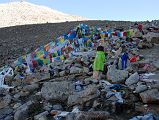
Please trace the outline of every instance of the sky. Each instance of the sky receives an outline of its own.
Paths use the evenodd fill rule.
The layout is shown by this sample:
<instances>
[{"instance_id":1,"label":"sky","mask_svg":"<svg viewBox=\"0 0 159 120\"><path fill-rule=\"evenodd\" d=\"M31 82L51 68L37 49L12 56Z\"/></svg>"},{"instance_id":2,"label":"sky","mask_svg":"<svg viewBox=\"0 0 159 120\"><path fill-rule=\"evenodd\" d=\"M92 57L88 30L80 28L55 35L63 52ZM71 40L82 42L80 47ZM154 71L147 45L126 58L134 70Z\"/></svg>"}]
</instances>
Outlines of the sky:
<instances>
[{"instance_id":1,"label":"sky","mask_svg":"<svg viewBox=\"0 0 159 120\"><path fill-rule=\"evenodd\" d=\"M43 5L54 9L68 14L81 16L89 19L98 20L109 20L134 21L159 20L159 9L158 4L159 6L159 0L25 0L25 1L36 4L41 5ZM12 1L17 1L15 0L0 0L0 3L6 3Z\"/></svg>"}]
</instances>

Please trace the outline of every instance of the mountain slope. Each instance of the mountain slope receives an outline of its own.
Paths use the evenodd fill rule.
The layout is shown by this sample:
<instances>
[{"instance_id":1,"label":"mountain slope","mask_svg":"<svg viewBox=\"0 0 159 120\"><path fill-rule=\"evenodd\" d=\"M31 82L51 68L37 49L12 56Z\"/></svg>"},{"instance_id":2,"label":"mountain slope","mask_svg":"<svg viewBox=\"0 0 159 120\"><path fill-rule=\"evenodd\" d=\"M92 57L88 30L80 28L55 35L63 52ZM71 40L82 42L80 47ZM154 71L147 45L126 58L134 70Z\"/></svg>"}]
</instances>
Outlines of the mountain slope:
<instances>
[{"instance_id":1,"label":"mountain slope","mask_svg":"<svg viewBox=\"0 0 159 120\"><path fill-rule=\"evenodd\" d=\"M33 4L26 2L10 2L12 3L0 4L0 27L4 27L20 25L30 24L47 23L47 22L50 23L62 22L69 21L77 21L86 20L85 18L78 16L74 16L63 13L52 9L44 6L41 6Z\"/></svg>"}]
</instances>

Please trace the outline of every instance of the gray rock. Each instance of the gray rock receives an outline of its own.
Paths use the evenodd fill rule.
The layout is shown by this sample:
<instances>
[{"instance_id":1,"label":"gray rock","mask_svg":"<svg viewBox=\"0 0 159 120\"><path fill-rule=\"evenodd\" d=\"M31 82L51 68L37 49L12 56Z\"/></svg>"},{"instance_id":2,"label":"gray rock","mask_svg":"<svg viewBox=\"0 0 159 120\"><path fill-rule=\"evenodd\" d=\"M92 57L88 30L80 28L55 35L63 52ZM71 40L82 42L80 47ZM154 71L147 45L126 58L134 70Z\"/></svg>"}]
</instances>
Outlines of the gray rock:
<instances>
[{"instance_id":1,"label":"gray rock","mask_svg":"<svg viewBox=\"0 0 159 120\"><path fill-rule=\"evenodd\" d=\"M3 119L5 120L14 120L14 117L12 116L7 116L7 117Z\"/></svg>"},{"instance_id":2,"label":"gray rock","mask_svg":"<svg viewBox=\"0 0 159 120\"><path fill-rule=\"evenodd\" d=\"M63 108L62 105L58 104L57 105L53 105L53 109L56 110L61 110L62 112Z\"/></svg>"},{"instance_id":3,"label":"gray rock","mask_svg":"<svg viewBox=\"0 0 159 120\"><path fill-rule=\"evenodd\" d=\"M100 105L100 104L96 99L93 103L92 109L93 108L94 108Z\"/></svg>"},{"instance_id":4,"label":"gray rock","mask_svg":"<svg viewBox=\"0 0 159 120\"><path fill-rule=\"evenodd\" d=\"M80 63L76 63L75 62L74 67L81 68L81 64Z\"/></svg>"},{"instance_id":5,"label":"gray rock","mask_svg":"<svg viewBox=\"0 0 159 120\"><path fill-rule=\"evenodd\" d=\"M69 113L66 117L66 119L64 120L75 120L75 113Z\"/></svg>"},{"instance_id":6,"label":"gray rock","mask_svg":"<svg viewBox=\"0 0 159 120\"><path fill-rule=\"evenodd\" d=\"M23 97L29 96L30 94L30 92L26 91L20 91L18 94Z\"/></svg>"},{"instance_id":7,"label":"gray rock","mask_svg":"<svg viewBox=\"0 0 159 120\"><path fill-rule=\"evenodd\" d=\"M159 44L159 34L157 33L151 32L149 32L145 35L144 36L148 42L155 43Z\"/></svg>"},{"instance_id":8,"label":"gray rock","mask_svg":"<svg viewBox=\"0 0 159 120\"><path fill-rule=\"evenodd\" d=\"M145 82L139 81L137 84L137 86L144 85L145 85Z\"/></svg>"},{"instance_id":9,"label":"gray rock","mask_svg":"<svg viewBox=\"0 0 159 120\"><path fill-rule=\"evenodd\" d=\"M97 88L93 85L89 86L87 86L89 87L84 90L79 92L76 92L69 96L67 104L70 106L77 105L78 104L82 104L88 101L90 101L90 100L99 96Z\"/></svg>"},{"instance_id":10,"label":"gray rock","mask_svg":"<svg viewBox=\"0 0 159 120\"><path fill-rule=\"evenodd\" d=\"M138 82L139 80L139 76L137 72L136 72L130 76L126 81L125 84L129 86Z\"/></svg>"},{"instance_id":11,"label":"gray rock","mask_svg":"<svg viewBox=\"0 0 159 120\"><path fill-rule=\"evenodd\" d=\"M13 109L9 108L3 108L1 109L0 110L0 120L4 120L4 118L12 114L13 113Z\"/></svg>"},{"instance_id":12,"label":"gray rock","mask_svg":"<svg viewBox=\"0 0 159 120\"><path fill-rule=\"evenodd\" d=\"M20 98L20 94L18 93L13 96L16 100Z\"/></svg>"},{"instance_id":13,"label":"gray rock","mask_svg":"<svg viewBox=\"0 0 159 120\"><path fill-rule=\"evenodd\" d=\"M83 71L84 73L88 73L89 72L89 68L85 67L83 67Z\"/></svg>"},{"instance_id":14,"label":"gray rock","mask_svg":"<svg viewBox=\"0 0 159 120\"><path fill-rule=\"evenodd\" d=\"M13 109L16 109L22 105L21 103L16 103L13 107Z\"/></svg>"},{"instance_id":15,"label":"gray rock","mask_svg":"<svg viewBox=\"0 0 159 120\"><path fill-rule=\"evenodd\" d=\"M121 83L125 81L125 80L128 76L128 71L124 70L117 70L115 67L115 65L111 65L108 67L107 78L107 79L112 81L114 83Z\"/></svg>"},{"instance_id":16,"label":"gray rock","mask_svg":"<svg viewBox=\"0 0 159 120\"><path fill-rule=\"evenodd\" d=\"M28 118L29 115L28 114L29 106L30 108L33 104L33 102L32 101L28 101L28 102L19 107L16 111L14 115L14 120L26 120L24 119Z\"/></svg>"},{"instance_id":17,"label":"gray rock","mask_svg":"<svg viewBox=\"0 0 159 120\"><path fill-rule=\"evenodd\" d=\"M154 82L156 83L150 85L150 88L155 88L159 90L159 81Z\"/></svg>"},{"instance_id":18,"label":"gray rock","mask_svg":"<svg viewBox=\"0 0 159 120\"><path fill-rule=\"evenodd\" d=\"M147 90L147 86L145 85L139 85L141 86L137 86L135 90L137 92L135 93L140 93L146 91Z\"/></svg>"},{"instance_id":19,"label":"gray rock","mask_svg":"<svg viewBox=\"0 0 159 120\"><path fill-rule=\"evenodd\" d=\"M50 78L50 73L48 72L44 72L40 73L38 72L34 74L34 79L30 82L36 83L42 81L51 79Z\"/></svg>"},{"instance_id":20,"label":"gray rock","mask_svg":"<svg viewBox=\"0 0 159 120\"><path fill-rule=\"evenodd\" d=\"M49 103L44 103L43 105L43 109L47 111L50 111L51 110L53 106Z\"/></svg>"},{"instance_id":21,"label":"gray rock","mask_svg":"<svg viewBox=\"0 0 159 120\"><path fill-rule=\"evenodd\" d=\"M5 107L8 106L11 101L12 97L9 95L7 95L2 98L0 98L0 109Z\"/></svg>"},{"instance_id":22,"label":"gray rock","mask_svg":"<svg viewBox=\"0 0 159 120\"><path fill-rule=\"evenodd\" d=\"M134 89L138 86L135 84L131 84L133 85L127 86L132 90L136 90Z\"/></svg>"},{"instance_id":23,"label":"gray rock","mask_svg":"<svg viewBox=\"0 0 159 120\"><path fill-rule=\"evenodd\" d=\"M91 77L86 78L84 80L85 84L89 84L91 80L92 82L93 78Z\"/></svg>"},{"instance_id":24,"label":"gray rock","mask_svg":"<svg viewBox=\"0 0 159 120\"><path fill-rule=\"evenodd\" d=\"M32 92L38 89L39 88L39 84L35 83L32 83L34 84L24 86L23 89L25 91Z\"/></svg>"},{"instance_id":25,"label":"gray rock","mask_svg":"<svg viewBox=\"0 0 159 120\"><path fill-rule=\"evenodd\" d=\"M94 111L92 112L80 112L75 115L75 117L76 115L75 120L91 120L93 119L98 120L102 120L107 119L111 116L110 115L108 112L104 111Z\"/></svg>"},{"instance_id":26,"label":"gray rock","mask_svg":"<svg viewBox=\"0 0 159 120\"><path fill-rule=\"evenodd\" d=\"M69 94L71 91L70 89L71 83L64 81L62 82L48 82L44 83L44 84L41 90L42 96L43 97L47 100L51 100L66 101L68 98Z\"/></svg>"},{"instance_id":27,"label":"gray rock","mask_svg":"<svg viewBox=\"0 0 159 120\"><path fill-rule=\"evenodd\" d=\"M96 110L93 108L92 108L88 110L88 112L92 112Z\"/></svg>"},{"instance_id":28,"label":"gray rock","mask_svg":"<svg viewBox=\"0 0 159 120\"><path fill-rule=\"evenodd\" d=\"M47 117L43 116L38 119L39 120L48 120Z\"/></svg>"},{"instance_id":29,"label":"gray rock","mask_svg":"<svg viewBox=\"0 0 159 120\"><path fill-rule=\"evenodd\" d=\"M70 69L70 74L80 73L84 72L82 71L84 70L78 67L72 66Z\"/></svg>"},{"instance_id":30,"label":"gray rock","mask_svg":"<svg viewBox=\"0 0 159 120\"><path fill-rule=\"evenodd\" d=\"M7 95L8 93L8 91L4 88L0 87L0 91L1 95Z\"/></svg>"},{"instance_id":31,"label":"gray rock","mask_svg":"<svg viewBox=\"0 0 159 120\"><path fill-rule=\"evenodd\" d=\"M155 103L159 104L159 90L155 89L150 89L152 90L143 91L145 92L140 93L140 96L143 102L146 103Z\"/></svg>"},{"instance_id":32,"label":"gray rock","mask_svg":"<svg viewBox=\"0 0 159 120\"><path fill-rule=\"evenodd\" d=\"M17 86L21 86L22 82L22 81L19 77L19 75L17 75L13 78L15 79L12 81L12 86L16 87Z\"/></svg>"},{"instance_id":33,"label":"gray rock","mask_svg":"<svg viewBox=\"0 0 159 120\"><path fill-rule=\"evenodd\" d=\"M158 70L159 68L159 60L155 61L154 60L153 64Z\"/></svg>"},{"instance_id":34,"label":"gray rock","mask_svg":"<svg viewBox=\"0 0 159 120\"><path fill-rule=\"evenodd\" d=\"M65 71L61 71L59 74L60 76L64 76L65 75Z\"/></svg>"},{"instance_id":35,"label":"gray rock","mask_svg":"<svg viewBox=\"0 0 159 120\"><path fill-rule=\"evenodd\" d=\"M43 112L35 116L34 115L34 120L47 120L46 116L50 113L48 111L44 111L46 112Z\"/></svg>"}]
</instances>

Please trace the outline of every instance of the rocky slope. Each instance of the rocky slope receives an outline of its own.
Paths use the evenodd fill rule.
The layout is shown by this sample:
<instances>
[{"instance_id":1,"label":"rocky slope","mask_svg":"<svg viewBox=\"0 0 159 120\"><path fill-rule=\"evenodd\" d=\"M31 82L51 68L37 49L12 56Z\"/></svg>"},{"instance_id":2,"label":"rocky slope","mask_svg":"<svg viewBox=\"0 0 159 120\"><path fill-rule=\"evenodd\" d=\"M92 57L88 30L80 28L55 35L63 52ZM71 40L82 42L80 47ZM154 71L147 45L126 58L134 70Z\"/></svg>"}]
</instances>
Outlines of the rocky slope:
<instances>
[{"instance_id":1,"label":"rocky slope","mask_svg":"<svg viewBox=\"0 0 159 120\"><path fill-rule=\"evenodd\" d=\"M8 64L8 62L14 60L22 55L24 55L29 52L31 52L41 45L44 45L53 40L54 40L62 34L66 33L76 27L79 23L83 23L94 26L95 25L103 28L107 25L115 27L116 26L117 27L128 28L129 25L134 24L130 22L123 22L101 21L82 21L80 22L71 22L57 23L53 23L30 25L25 25L12 27L2 28L0 30L0 66L5 65L3 64Z\"/></svg>"},{"instance_id":2,"label":"rocky slope","mask_svg":"<svg viewBox=\"0 0 159 120\"><path fill-rule=\"evenodd\" d=\"M152 45L151 42L159 41L158 36L156 41L146 41L141 44L136 44L134 47L147 48L139 51L134 49L133 53L139 53L144 59L134 63L128 64L128 68L124 70L120 70L120 61L117 68L113 65L109 65L113 58L108 58L107 63L109 64L108 71L103 74L99 83L91 77L93 72L90 66L93 62L95 55L95 49L89 52L83 52L89 50L80 49L84 54L68 59L63 62L53 62L54 69L53 72L53 76L50 76L47 65L39 68L38 66L32 74L24 74L24 77L21 77L20 73L15 70L15 76L11 77L7 76L5 78L5 84L6 84L15 88L7 89L0 89L0 119L7 120L23 120L27 119L42 120L57 120L61 119L70 120L87 120L91 119L96 120L103 120L107 119L112 120L127 120L137 115L143 115L148 113L159 114L159 81L158 72L159 68L158 63L158 45ZM81 22L67 22L65 23L33 25L27 25L0 29L1 47L1 63L5 63L21 55L31 51L39 46L47 43L51 40L53 40L61 34L65 33L72 29ZM121 27L126 29L133 23L129 22L120 22L98 21L85 21L86 24L99 26L103 28L107 25L115 27ZM81 82L83 89L76 83ZM147 76L151 72L156 75ZM133 38L136 43L139 39ZM75 89L75 85L78 85L77 89ZM158 119L155 115L149 117L155 117ZM115 37L112 41L116 41Z\"/></svg>"},{"instance_id":3,"label":"rocky slope","mask_svg":"<svg viewBox=\"0 0 159 120\"><path fill-rule=\"evenodd\" d=\"M69 15L52 9L44 6L41 6L25 2L9 2L11 3L1 4L0 5L0 17L1 15L0 23L0 27L5 27L19 25L32 24L49 23L53 23L69 21L74 21L85 20L87 19L79 16L77 16Z\"/></svg>"}]
</instances>

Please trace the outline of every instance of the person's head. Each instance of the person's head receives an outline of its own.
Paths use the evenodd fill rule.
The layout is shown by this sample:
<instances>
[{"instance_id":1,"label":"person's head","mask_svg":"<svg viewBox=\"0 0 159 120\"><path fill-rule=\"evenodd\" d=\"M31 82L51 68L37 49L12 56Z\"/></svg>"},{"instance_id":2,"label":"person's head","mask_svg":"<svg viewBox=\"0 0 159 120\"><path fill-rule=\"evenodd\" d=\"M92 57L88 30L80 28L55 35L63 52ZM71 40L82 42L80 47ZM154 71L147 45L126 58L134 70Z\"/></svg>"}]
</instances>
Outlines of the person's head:
<instances>
[{"instance_id":1,"label":"person's head","mask_svg":"<svg viewBox=\"0 0 159 120\"><path fill-rule=\"evenodd\" d=\"M102 46L98 46L97 49L97 51L104 51L104 47Z\"/></svg>"}]
</instances>

